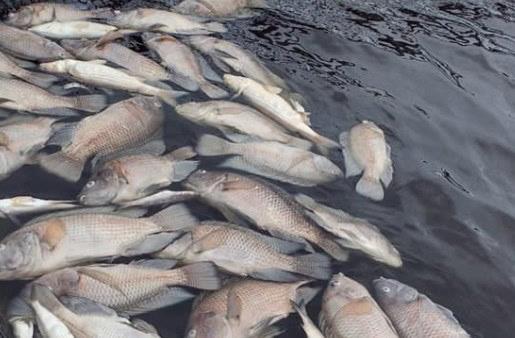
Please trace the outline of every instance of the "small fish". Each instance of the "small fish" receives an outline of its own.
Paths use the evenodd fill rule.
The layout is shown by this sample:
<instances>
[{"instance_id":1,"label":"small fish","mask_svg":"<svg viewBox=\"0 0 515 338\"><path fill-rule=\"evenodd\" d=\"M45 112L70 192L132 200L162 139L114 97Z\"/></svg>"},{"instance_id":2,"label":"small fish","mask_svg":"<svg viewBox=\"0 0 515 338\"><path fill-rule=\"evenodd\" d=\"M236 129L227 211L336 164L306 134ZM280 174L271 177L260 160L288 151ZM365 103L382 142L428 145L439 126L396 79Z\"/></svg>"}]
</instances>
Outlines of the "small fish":
<instances>
[{"instance_id":1,"label":"small fish","mask_svg":"<svg viewBox=\"0 0 515 338\"><path fill-rule=\"evenodd\" d=\"M315 132L310 126L309 113L306 112L297 105L279 95L284 90L276 87L265 86L256 81L249 78L227 74L223 76L225 84L240 95L241 95L262 112L282 125L289 130L298 133L319 146L331 148L340 148L339 144Z\"/></svg>"},{"instance_id":2,"label":"small fish","mask_svg":"<svg viewBox=\"0 0 515 338\"><path fill-rule=\"evenodd\" d=\"M306 281L291 283L277 283L252 280L249 279L227 283L222 289L200 297L196 303L190 316L188 327L185 337L192 338L221 338L274 337L280 333L271 326L295 311L291 302L309 302L319 290L305 286Z\"/></svg>"},{"instance_id":3,"label":"small fish","mask_svg":"<svg viewBox=\"0 0 515 338\"><path fill-rule=\"evenodd\" d=\"M314 323L309 316L304 305L299 305L295 303L293 305L295 309L301 318L302 322L302 326L307 338L325 338L325 337L320 331L320 330Z\"/></svg>"},{"instance_id":4,"label":"small fish","mask_svg":"<svg viewBox=\"0 0 515 338\"><path fill-rule=\"evenodd\" d=\"M175 182L179 182L183 180L196 169L198 165L198 161L176 160L173 152L163 156L158 156L146 154L127 156L115 159L108 162L98 169L79 194L78 200L85 205L103 205L111 203L115 204L119 204L145 197Z\"/></svg>"},{"instance_id":5,"label":"small fish","mask_svg":"<svg viewBox=\"0 0 515 338\"><path fill-rule=\"evenodd\" d=\"M71 201L63 200L45 200L36 198L29 196L18 196L7 199L0 199L0 218L4 216L4 214L13 215L19 215L56 210L77 208L78 206Z\"/></svg>"},{"instance_id":6,"label":"small fish","mask_svg":"<svg viewBox=\"0 0 515 338\"><path fill-rule=\"evenodd\" d=\"M44 2L24 6L14 12L9 13L6 23L9 25L23 28L42 24L53 21L63 22L90 19L104 19L112 17L114 13L110 8L100 8L92 10L82 10L73 5Z\"/></svg>"},{"instance_id":7,"label":"small fish","mask_svg":"<svg viewBox=\"0 0 515 338\"><path fill-rule=\"evenodd\" d=\"M396 280L383 278L382 277L374 281L374 286L379 304L383 309L392 321L402 338L420 338L418 337L431 338L443 337L450 338L464 338L470 336L461 326L450 310L440 305L436 304L425 295L420 293L415 289Z\"/></svg>"},{"instance_id":8,"label":"small fish","mask_svg":"<svg viewBox=\"0 0 515 338\"><path fill-rule=\"evenodd\" d=\"M333 276L324 294L322 302L322 307L319 320L322 331L327 338L398 338L397 332L388 318L377 304L364 286L340 273Z\"/></svg>"},{"instance_id":9,"label":"small fish","mask_svg":"<svg viewBox=\"0 0 515 338\"><path fill-rule=\"evenodd\" d=\"M212 135L204 135L199 140L196 150L201 156L215 156L234 155L221 163L219 166L246 171L250 173L301 186L315 186L333 181L343 176L341 169L325 157L318 155L307 150L297 148L271 141L238 143L233 143Z\"/></svg>"},{"instance_id":10,"label":"small fish","mask_svg":"<svg viewBox=\"0 0 515 338\"><path fill-rule=\"evenodd\" d=\"M150 217L144 218L134 218L108 213L95 213L87 210L53 214L41 217L5 237L0 243L0 280L29 279L62 268L77 265L81 263L103 260L119 256L134 256L151 253L160 250L170 243L177 235L177 231L188 227L198 222L190 213L184 205L178 204L169 207Z\"/></svg>"},{"instance_id":11,"label":"small fish","mask_svg":"<svg viewBox=\"0 0 515 338\"><path fill-rule=\"evenodd\" d=\"M155 98L138 96L112 105L100 113L86 118L68 128L64 129L54 136L51 143L61 145L61 151L48 155L40 156L40 164L44 169L69 181L74 182L79 180L86 162L95 155L98 160L131 148L140 147L150 141L161 131L164 118L164 114L161 108L161 103Z\"/></svg>"},{"instance_id":12,"label":"small fish","mask_svg":"<svg viewBox=\"0 0 515 338\"><path fill-rule=\"evenodd\" d=\"M383 236L377 227L369 223L367 220L354 217L350 215L342 210L331 208L317 202L310 197L302 194L299 194L294 198L308 210L308 214L313 219L323 228L339 238L337 241L343 246L350 249L358 250L363 252L375 260L389 265L395 267L402 267L402 260L398 251L385 236Z\"/></svg>"},{"instance_id":13,"label":"small fish","mask_svg":"<svg viewBox=\"0 0 515 338\"><path fill-rule=\"evenodd\" d=\"M4 77L8 77L11 75L43 88L48 88L59 79L51 75L29 71L21 67L8 56L0 51L0 74Z\"/></svg>"},{"instance_id":14,"label":"small fish","mask_svg":"<svg viewBox=\"0 0 515 338\"><path fill-rule=\"evenodd\" d=\"M186 188L197 192L207 202L217 208L231 221L238 223L242 219L249 220L259 228L268 232L275 237L304 244L308 250L313 250L307 242L315 244L337 260L345 261L348 257L348 252L338 244L335 236L322 229L310 218L305 214L303 208L287 192L272 184L260 179L228 172L199 170L188 177L184 184Z\"/></svg>"},{"instance_id":15,"label":"small fish","mask_svg":"<svg viewBox=\"0 0 515 338\"><path fill-rule=\"evenodd\" d=\"M119 28L104 24L86 21L70 21L64 22L54 21L31 27L27 30L31 31L45 37L55 39L88 39L101 38L106 34L117 30Z\"/></svg>"},{"instance_id":16,"label":"small fish","mask_svg":"<svg viewBox=\"0 0 515 338\"><path fill-rule=\"evenodd\" d=\"M181 202L190 200L198 197L197 193L190 191L178 191L164 190L154 194L138 199L132 201L124 202L119 204L122 208L141 207L149 207L157 205L169 204Z\"/></svg>"},{"instance_id":17,"label":"small fish","mask_svg":"<svg viewBox=\"0 0 515 338\"><path fill-rule=\"evenodd\" d=\"M384 190L381 181L387 188L392 181L393 169L391 158L391 150L385 139L384 132L374 123L366 120L361 123L352 127L349 132L343 132L340 136L340 140L345 161L346 173L346 177L355 176L363 172L363 174L356 186L356 191L360 194L376 201L381 201L384 197Z\"/></svg>"},{"instance_id":18,"label":"small fish","mask_svg":"<svg viewBox=\"0 0 515 338\"><path fill-rule=\"evenodd\" d=\"M280 240L224 222L207 221L202 222L162 251L154 255L161 258L176 259L188 263L210 261L226 271L241 276L250 276L254 278L283 282L298 281L298 274L318 279L328 279L330 272L330 261L326 256L319 254L313 254L301 256L293 256L287 255L292 251L298 250L300 246L295 243Z\"/></svg>"},{"instance_id":19,"label":"small fish","mask_svg":"<svg viewBox=\"0 0 515 338\"><path fill-rule=\"evenodd\" d=\"M186 78L192 85L188 89L194 91L200 88L205 94L211 98L222 98L229 95L226 91L212 84L204 77L202 69L197 57L188 46L184 44L177 39L169 35L150 33L143 33L143 39L148 47L153 50L159 55L163 62L172 73L182 78Z\"/></svg>"},{"instance_id":20,"label":"small fish","mask_svg":"<svg viewBox=\"0 0 515 338\"><path fill-rule=\"evenodd\" d=\"M0 49L1 49L10 53L17 57L25 59L43 62L63 59L72 57L70 54L56 43L43 37L31 32L23 30L0 23Z\"/></svg>"},{"instance_id":21,"label":"small fish","mask_svg":"<svg viewBox=\"0 0 515 338\"><path fill-rule=\"evenodd\" d=\"M174 10L180 13L205 17L246 17L250 15L248 9L263 9L270 8L265 0L185 0L174 7Z\"/></svg>"},{"instance_id":22,"label":"small fish","mask_svg":"<svg viewBox=\"0 0 515 338\"><path fill-rule=\"evenodd\" d=\"M40 68L51 73L64 74L68 75L77 81L92 85L114 89L123 90L150 96L156 96L171 105L176 105L176 98L185 94L171 89L161 83L155 83L149 84L147 80L130 74L122 70L107 66L105 60L81 61L68 59L64 60L41 64ZM162 86L157 88L155 85Z\"/></svg>"},{"instance_id":23,"label":"small fish","mask_svg":"<svg viewBox=\"0 0 515 338\"><path fill-rule=\"evenodd\" d=\"M223 24L216 22L210 22L208 19L185 15L168 11L149 8L138 8L138 9L122 12L118 12L108 23L122 28L126 28L144 31L150 30L173 34L188 35L223 33L227 31Z\"/></svg>"}]
</instances>

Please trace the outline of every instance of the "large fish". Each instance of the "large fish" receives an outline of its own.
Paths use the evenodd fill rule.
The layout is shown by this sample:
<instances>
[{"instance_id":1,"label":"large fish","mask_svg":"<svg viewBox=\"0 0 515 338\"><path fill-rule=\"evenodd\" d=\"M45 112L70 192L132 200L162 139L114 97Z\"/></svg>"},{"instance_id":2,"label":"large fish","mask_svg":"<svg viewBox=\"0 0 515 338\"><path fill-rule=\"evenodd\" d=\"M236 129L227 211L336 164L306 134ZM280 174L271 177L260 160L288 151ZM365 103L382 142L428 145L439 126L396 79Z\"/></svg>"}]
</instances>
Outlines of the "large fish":
<instances>
[{"instance_id":1,"label":"large fish","mask_svg":"<svg viewBox=\"0 0 515 338\"><path fill-rule=\"evenodd\" d=\"M15 79L8 79L0 77L0 107L14 110L30 112L36 114L62 116L75 116L79 114L74 110L80 110L88 112L97 112L103 109L106 105L106 98L102 95L57 96L37 86Z\"/></svg>"},{"instance_id":2,"label":"large fish","mask_svg":"<svg viewBox=\"0 0 515 338\"><path fill-rule=\"evenodd\" d=\"M374 286L379 304L390 318L397 329L401 338L465 338L470 336L461 326L451 311L444 307L433 302L425 295L420 293L415 289L398 281L391 279L380 278L374 281Z\"/></svg>"},{"instance_id":3,"label":"large fish","mask_svg":"<svg viewBox=\"0 0 515 338\"><path fill-rule=\"evenodd\" d=\"M200 138L196 148L197 153L202 156L218 156L233 155L221 163L219 166L246 171L250 173L301 186L313 186L330 182L344 176L335 164L325 157L306 150L297 148L271 141L252 141L244 143L233 143L212 135L205 135Z\"/></svg>"},{"instance_id":4,"label":"large fish","mask_svg":"<svg viewBox=\"0 0 515 338\"><path fill-rule=\"evenodd\" d=\"M169 35L150 33L144 33L143 38L147 46L159 55L163 62L172 73L178 75L179 77L188 79L193 84L188 90L196 90L200 88L205 94L211 98L221 98L229 95L226 91L212 84L204 77L202 68L197 57L188 46L181 42L177 39Z\"/></svg>"},{"instance_id":5,"label":"large fish","mask_svg":"<svg viewBox=\"0 0 515 338\"><path fill-rule=\"evenodd\" d=\"M150 253L160 250L167 245L177 236L176 232L197 222L184 205L178 204L165 209L151 217L143 218L134 218L106 213L94 213L78 212L66 214L49 215L34 221L10 234L0 242L0 280L29 279L62 268L88 262L97 261L120 256L133 256Z\"/></svg>"},{"instance_id":6,"label":"large fish","mask_svg":"<svg viewBox=\"0 0 515 338\"><path fill-rule=\"evenodd\" d=\"M386 142L383 131L374 123L366 120L361 123L352 127L349 132L343 132L340 136L340 140L345 161L346 173L347 177L358 175L363 172L363 174L356 186L356 190L359 194L380 202L384 197L384 190L381 181L386 188L392 182L393 170L390 147Z\"/></svg>"},{"instance_id":7,"label":"large fish","mask_svg":"<svg viewBox=\"0 0 515 338\"><path fill-rule=\"evenodd\" d=\"M174 7L174 10L180 13L206 17L230 17L234 16L239 17L245 17L250 15L249 9L263 9L270 8L265 0L184 0Z\"/></svg>"},{"instance_id":8,"label":"large fish","mask_svg":"<svg viewBox=\"0 0 515 338\"><path fill-rule=\"evenodd\" d=\"M72 201L64 200L45 200L36 198L29 196L18 196L12 198L4 199L0 199L0 218L11 215L22 215L26 214L56 210L77 208L79 206Z\"/></svg>"},{"instance_id":9,"label":"large fish","mask_svg":"<svg viewBox=\"0 0 515 338\"><path fill-rule=\"evenodd\" d=\"M377 304L364 286L340 273L333 276L323 296L322 307L320 315L320 326L326 338L398 338L397 332L388 318Z\"/></svg>"},{"instance_id":10,"label":"large fish","mask_svg":"<svg viewBox=\"0 0 515 338\"><path fill-rule=\"evenodd\" d=\"M54 21L52 22L46 23L29 28L29 31L36 33L42 36L54 39L89 39L100 38L110 32L116 31L119 28L112 26L95 22L83 21L72 21L64 22Z\"/></svg>"},{"instance_id":11,"label":"large fish","mask_svg":"<svg viewBox=\"0 0 515 338\"><path fill-rule=\"evenodd\" d=\"M139 96L115 104L98 114L82 120L72 128L65 129L60 135L56 135L54 142L63 146L60 152L40 157L40 164L48 171L70 181L77 181L81 176L84 167L87 161L94 156L99 158L111 155L118 152L124 151L128 148L138 147L148 142L161 131L164 118L159 99Z\"/></svg>"},{"instance_id":12,"label":"large fish","mask_svg":"<svg viewBox=\"0 0 515 338\"><path fill-rule=\"evenodd\" d=\"M268 232L276 237L305 244L310 249L308 242L317 245L334 258L343 261L348 258L348 252L337 243L337 237L325 231L304 213L302 206L295 201L289 194L278 187L263 180L228 172L224 172L199 170L188 177L184 184L187 188L200 194L201 198L220 210L229 219L238 222L241 218L248 219L259 228Z\"/></svg>"},{"instance_id":13,"label":"large fish","mask_svg":"<svg viewBox=\"0 0 515 338\"><path fill-rule=\"evenodd\" d=\"M372 258L377 261L382 262L394 267L402 267L402 260L398 251L385 236L383 236L378 228L364 219L357 218L350 215L342 210L331 208L317 202L310 197L300 194L295 197L297 201L310 211L307 213L322 227L339 238L338 241L343 246L347 248L361 251Z\"/></svg>"},{"instance_id":14,"label":"large fish","mask_svg":"<svg viewBox=\"0 0 515 338\"><path fill-rule=\"evenodd\" d=\"M29 71L21 67L9 57L0 51L0 73L3 77L14 76L21 79L43 88L49 87L58 79L51 75Z\"/></svg>"},{"instance_id":15,"label":"large fish","mask_svg":"<svg viewBox=\"0 0 515 338\"><path fill-rule=\"evenodd\" d=\"M196 262L210 261L228 272L242 276L251 276L255 278L283 282L299 280L298 275L320 279L328 279L330 272L330 261L325 255L315 254L300 256L292 256L288 255L291 251L298 250L299 246L293 243L280 240L260 234L254 231L223 222L206 221L201 223L156 255L158 257L176 259L189 263Z\"/></svg>"}]
</instances>

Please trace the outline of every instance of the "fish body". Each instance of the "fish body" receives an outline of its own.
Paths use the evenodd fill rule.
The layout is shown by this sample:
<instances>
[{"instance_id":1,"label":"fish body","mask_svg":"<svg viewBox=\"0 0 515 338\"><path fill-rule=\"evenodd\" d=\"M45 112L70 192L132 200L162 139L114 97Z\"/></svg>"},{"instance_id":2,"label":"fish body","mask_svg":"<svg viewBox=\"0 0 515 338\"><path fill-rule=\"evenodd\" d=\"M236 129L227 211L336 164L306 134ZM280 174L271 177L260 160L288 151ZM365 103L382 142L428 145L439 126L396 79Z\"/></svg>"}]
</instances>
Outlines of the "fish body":
<instances>
[{"instance_id":1,"label":"fish body","mask_svg":"<svg viewBox=\"0 0 515 338\"><path fill-rule=\"evenodd\" d=\"M104 24L86 21L69 21L65 22L53 21L29 28L30 31L49 38L56 39L89 39L100 38L110 32L117 30L117 27Z\"/></svg>"},{"instance_id":2,"label":"fish body","mask_svg":"<svg viewBox=\"0 0 515 338\"><path fill-rule=\"evenodd\" d=\"M219 209L230 219L243 217L245 220L249 220L259 228L268 232L275 237L306 244L309 249L308 241L320 247L334 258L340 260L347 260L348 253L335 241L335 237L322 229L304 213L303 209L289 194L273 184L259 179L228 172L222 172L199 170L188 177L184 184L187 188L197 192L206 201Z\"/></svg>"},{"instance_id":3,"label":"fish body","mask_svg":"<svg viewBox=\"0 0 515 338\"><path fill-rule=\"evenodd\" d=\"M174 10L180 13L191 15L194 15L206 17L227 17L240 15L245 9L252 8L260 9L265 8L269 8L265 0L185 0L174 7Z\"/></svg>"},{"instance_id":4,"label":"fish body","mask_svg":"<svg viewBox=\"0 0 515 338\"><path fill-rule=\"evenodd\" d=\"M390 147L386 142L383 131L374 123L366 120L361 123L351 128L350 132L343 132L340 136L340 140L345 161L346 173L347 177L358 175L363 172L363 174L356 186L356 190L359 194L380 202L384 197L384 190L381 181L386 188L392 182L393 170Z\"/></svg>"},{"instance_id":5,"label":"fish body","mask_svg":"<svg viewBox=\"0 0 515 338\"><path fill-rule=\"evenodd\" d=\"M394 324L402 338L417 338L421 337L428 338L446 337L447 338L465 338L470 336L461 326L450 310L440 305L436 304L425 295L421 294L415 289L398 281L391 279L380 278L374 281L374 286L377 296L378 302Z\"/></svg>"},{"instance_id":6,"label":"fish body","mask_svg":"<svg viewBox=\"0 0 515 338\"><path fill-rule=\"evenodd\" d=\"M340 273L333 276L323 296L322 307L320 315L320 326L326 338L398 338L397 332L388 318L377 304L364 286Z\"/></svg>"},{"instance_id":7,"label":"fish body","mask_svg":"<svg viewBox=\"0 0 515 338\"><path fill-rule=\"evenodd\" d=\"M39 212L56 210L65 209L70 209L78 207L76 204L72 203L74 201L56 200L45 200L36 198L29 196L19 196L11 198L0 200L0 218L4 215L1 213L12 215L19 215L32 213Z\"/></svg>"},{"instance_id":8,"label":"fish body","mask_svg":"<svg viewBox=\"0 0 515 338\"><path fill-rule=\"evenodd\" d=\"M46 88L52 85L58 79L51 75L29 71L21 67L9 57L5 53L0 52L0 74L7 75L11 75L43 88Z\"/></svg>"}]
</instances>

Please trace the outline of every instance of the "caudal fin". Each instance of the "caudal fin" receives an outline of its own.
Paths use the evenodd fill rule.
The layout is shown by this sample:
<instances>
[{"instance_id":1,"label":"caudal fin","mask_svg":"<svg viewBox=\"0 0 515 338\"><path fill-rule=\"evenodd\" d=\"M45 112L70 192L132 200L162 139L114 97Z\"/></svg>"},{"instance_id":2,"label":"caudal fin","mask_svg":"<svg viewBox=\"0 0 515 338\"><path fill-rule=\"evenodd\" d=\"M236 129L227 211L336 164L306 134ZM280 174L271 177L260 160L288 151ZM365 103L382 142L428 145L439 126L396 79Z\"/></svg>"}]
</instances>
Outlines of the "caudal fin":
<instances>
[{"instance_id":1,"label":"caudal fin","mask_svg":"<svg viewBox=\"0 0 515 338\"><path fill-rule=\"evenodd\" d=\"M190 146L185 146L176 149L164 155L162 155L170 160L175 160L177 161L190 159L196 156L197 156L197 154L194 149Z\"/></svg>"},{"instance_id":2,"label":"caudal fin","mask_svg":"<svg viewBox=\"0 0 515 338\"><path fill-rule=\"evenodd\" d=\"M187 229L199 223L198 219L190 212L190 210L183 204L176 204L169 207L155 214L149 218L152 222L160 226L166 230L178 231Z\"/></svg>"},{"instance_id":3,"label":"caudal fin","mask_svg":"<svg viewBox=\"0 0 515 338\"><path fill-rule=\"evenodd\" d=\"M184 92L172 90L160 90L159 93L159 97L165 102L173 107L174 107L178 104L177 103L176 99L180 97L189 94L186 92Z\"/></svg>"},{"instance_id":4,"label":"caudal fin","mask_svg":"<svg viewBox=\"0 0 515 338\"><path fill-rule=\"evenodd\" d=\"M92 113L98 112L102 110L106 107L107 103L106 97L103 95L85 95L73 97L74 103L74 108L88 112L94 112Z\"/></svg>"},{"instance_id":5,"label":"caudal fin","mask_svg":"<svg viewBox=\"0 0 515 338\"><path fill-rule=\"evenodd\" d=\"M199 155L204 156L219 156L228 154L231 143L221 138L211 135L207 134L202 136L199 140L197 144L196 151Z\"/></svg>"},{"instance_id":6,"label":"caudal fin","mask_svg":"<svg viewBox=\"0 0 515 338\"><path fill-rule=\"evenodd\" d=\"M316 244L321 248L328 254L335 259L339 261L347 261L349 256L349 252L338 244L338 243L331 238L328 237L323 240L319 243Z\"/></svg>"},{"instance_id":7,"label":"caudal fin","mask_svg":"<svg viewBox=\"0 0 515 338\"><path fill-rule=\"evenodd\" d=\"M60 151L53 154L47 155L43 155L38 158L40 165L48 172L63 178L68 181L73 182L77 182L81 177L85 162L68 156L64 152Z\"/></svg>"},{"instance_id":8,"label":"caudal fin","mask_svg":"<svg viewBox=\"0 0 515 338\"><path fill-rule=\"evenodd\" d=\"M375 201L379 201L383 200L384 196L384 191L379 179L376 179L363 175L356 185L356 192Z\"/></svg>"},{"instance_id":9,"label":"caudal fin","mask_svg":"<svg viewBox=\"0 0 515 338\"><path fill-rule=\"evenodd\" d=\"M208 82L204 82L200 84L200 89L209 97L213 99L220 99L228 96L229 94L228 92L221 88Z\"/></svg>"},{"instance_id":10,"label":"caudal fin","mask_svg":"<svg viewBox=\"0 0 515 338\"><path fill-rule=\"evenodd\" d=\"M331 263L329 258L322 254L317 253L294 257L295 261L295 272L299 274L317 279L326 280L330 278L331 274Z\"/></svg>"},{"instance_id":11,"label":"caudal fin","mask_svg":"<svg viewBox=\"0 0 515 338\"><path fill-rule=\"evenodd\" d=\"M52 84L58 80L58 78L54 76L49 74L39 73L35 72L25 71L23 75L21 78L28 82L32 83L33 84L42 88L48 88L52 86Z\"/></svg>"},{"instance_id":12,"label":"caudal fin","mask_svg":"<svg viewBox=\"0 0 515 338\"><path fill-rule=\"evenodd\" d=\"M199 161L177 161L174 165L173 174L173 178L171 179L175 182L179 182L182 181L187 178L190 174L198 168Z\"/></svg>"},{"instance_id":13,"label":"caudal fin","mask_svg":"<svg viewBox=\"0 0 515 338\"><path fill-rule=\"evenodd\" d=\"M198 263L192 264L181 268L183 271L187 280L185 285L199 289L208 290L218 290L221 286L221 281L218 275L218 272L216 268L212 263L208 262L202 262Z\"/></svg>"}]
</instances>

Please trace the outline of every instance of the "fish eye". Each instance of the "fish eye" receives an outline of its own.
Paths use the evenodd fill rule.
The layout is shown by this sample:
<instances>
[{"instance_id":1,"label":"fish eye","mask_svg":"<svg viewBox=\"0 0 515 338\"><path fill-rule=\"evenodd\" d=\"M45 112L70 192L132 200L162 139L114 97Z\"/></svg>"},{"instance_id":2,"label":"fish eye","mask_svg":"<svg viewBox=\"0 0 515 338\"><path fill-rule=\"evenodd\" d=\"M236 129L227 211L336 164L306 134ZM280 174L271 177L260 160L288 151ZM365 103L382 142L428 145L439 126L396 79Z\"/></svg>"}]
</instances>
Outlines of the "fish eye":
<instances>
[{"instance_id":1,"label":"fish eye","mask_svg":"<svg viewBox=\"0 0 515 338\"><path fill-rule=\"evenodd\" d=\"M192 338L196 337L197 332L195 331L197 330L193 329L189 331L188 334L188 338Z\"/></svg>"},{"instance_id":2,"label":"fish eye","mask_svg":"<svg viewBox=\"0 0 515 338\"><path fill-rule=\"evenodd\" d=\"M86 195L82 195L79 197L79 201L81 202L84 202L86 199Z\"/></svg>"},{"instance_id":3,"label":"fish eye","mask_svg":"<svg viewBox=\"0 0 515 338\"><path fill-rule=\"evenodd\" d=\"M89 181L86 185L87 188L89 188L93 187L96 183L95 181Z\"/></svg>"},{"instance_id":4,"label":"fish eye","mask_svg":"<svg viewBox=\"0 0 515 338\"><path fill-rule=\"evenodd\" d=\"M338 280L334 280L330 282L330 286L332 287L336 287L340 285L340 282Z\"/></svg>"},{"instance_id":5,"label":"fish eye","mask_svg":"<svg viewBox=\"0 0 515 338\"><path fill-rule=\"evenodd\" d=\"M201 175L202 174L206 174L207 172L207 171L203 169L199 171Z\"/></svg>"},{"instance_id":6,"label":"fish eye","mask_svg":"<svg viewBox=\"0 0 515 338\"><path fill-rule=\"evenodd\" d=\"M382 289L383 292L388 293L391 291L390 287L386 286L385 285Z\"/></svg>"}]
</instances>

